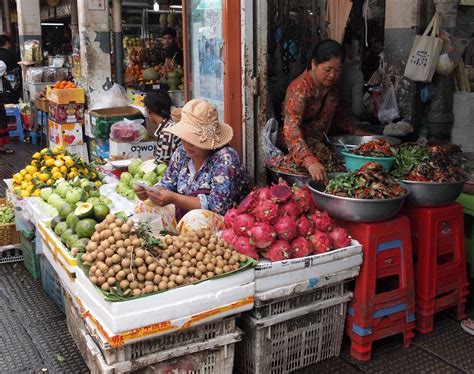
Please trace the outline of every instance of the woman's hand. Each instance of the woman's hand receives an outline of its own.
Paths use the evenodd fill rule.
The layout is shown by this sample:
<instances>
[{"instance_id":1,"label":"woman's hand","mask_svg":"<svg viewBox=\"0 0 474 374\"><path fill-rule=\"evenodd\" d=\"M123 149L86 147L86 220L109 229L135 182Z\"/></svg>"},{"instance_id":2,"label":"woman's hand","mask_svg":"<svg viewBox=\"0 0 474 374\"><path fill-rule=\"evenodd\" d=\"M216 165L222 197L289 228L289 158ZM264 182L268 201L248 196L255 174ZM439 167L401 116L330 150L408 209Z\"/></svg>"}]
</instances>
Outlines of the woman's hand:
<instances>
[{"instance_id":1,"label":"woman's hand","mask_svg":"<svg viewBox=\"0 0 474 374\"><path fill-rule=\"evenodd\" d=\"M148 197L146 189L140 186L135 185L133 189L137 196L140 200L145 201Z\"/></svg>"},{"instance_id":2,"label":"woman's hand","mask_svg":"<svg viewBox=\"0 0 474 374\"><path fill-rule=\"evenodd\" d=\"M308 167L308 171L312 179L316 181L321 182L327 183L328 181L326 170L322 164L318 162L315 162Z\"/></svg>"},{"instance_id":3,"label":"woman's hand","mask_svg":"<svg viewBox=\"0 0 474 374\"><path fill-rule=\"evenodd\" d=\"M153 204L161 207L174 203L175 197L176 194L173 192L162 188L152 187L148 189L147 190L147 194L148 198Z\"/></svg>"}]
</instances>

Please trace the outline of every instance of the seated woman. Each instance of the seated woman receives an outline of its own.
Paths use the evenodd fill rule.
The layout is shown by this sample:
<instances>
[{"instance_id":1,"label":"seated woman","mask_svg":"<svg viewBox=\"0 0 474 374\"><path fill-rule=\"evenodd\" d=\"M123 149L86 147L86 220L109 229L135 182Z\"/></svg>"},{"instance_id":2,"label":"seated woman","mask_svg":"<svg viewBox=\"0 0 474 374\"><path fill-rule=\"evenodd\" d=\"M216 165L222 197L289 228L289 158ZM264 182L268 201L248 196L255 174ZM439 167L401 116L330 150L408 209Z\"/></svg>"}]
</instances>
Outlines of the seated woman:
<instances>
[{"instance_id":1,"label":"seated woman","mask_svg":"<svg viewBox=\"0 0 474 374\"><path fill-rule=\"evenodd\" d=\"M289 153L283 159L280 164L286 168L296 167L307 171L311 178L318 181L327 181L327 169L331 169L335 162L332 154L324 143L324 134L328 134L333 126L345 133L357 135L368 135L370 134L358 128L358 123L351 117L347 115L343 109L338 88L338 81L343 69L344 53L342 46L334 40L324 40L315 47L311 60L310 66L298 77L288 87L284 104L284 118L283 135Z\"/></svg>"},{"instance_id":2,"label":"seated woman","mask_svg":"<svg viewBox=\"0 0 474 374\"><path fill-rule=\"evenodd\" d=\"M172 134L162 131L165 129L174 125L174 121L171 118L171 99L166 91L162 90L148 92L144 99L144 104L151 122L158 126L154 134L157 139L157 149L154 155L156 164L164 163L168 164L173 153L180 144L180 139Z\"/></svg>"},{"instance_id":3,"label":"seated woman","mask_svg":"<svg viewBox=\"0 0 474 374\"><path fill-rule=\"evenodd\" d=\"M235 150L228 145L233 136L233 130L229 125L219 122L217 110L205 100L195 99L185 104L181 111L181 118L177 124L163 130L180 138L182 143L174 153L164 178L154 186L146 189L136 186L135 191L140 200L149 199L154 204L162 207L173 203L176 207L176 217L178 221L188 211L195 209L206 209L222 215L235 204L240 202L250 191L248 177Z\"/></svg>"}]
</instances>

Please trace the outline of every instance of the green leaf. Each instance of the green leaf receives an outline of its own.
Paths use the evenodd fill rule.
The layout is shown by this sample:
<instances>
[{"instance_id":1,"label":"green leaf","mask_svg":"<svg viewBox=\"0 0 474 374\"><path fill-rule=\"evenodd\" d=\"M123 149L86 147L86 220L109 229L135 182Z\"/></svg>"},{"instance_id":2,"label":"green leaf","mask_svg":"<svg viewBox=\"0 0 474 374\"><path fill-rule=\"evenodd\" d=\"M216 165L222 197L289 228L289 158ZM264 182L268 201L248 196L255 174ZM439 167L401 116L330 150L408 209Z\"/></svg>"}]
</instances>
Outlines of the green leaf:
<instances>
[{"instance_id":1,"label":"green leaf","mask_svg":"<svg viewBox=\"0 0 474 374\"><path fill-rule=\"evenodd\" d=\"M58 361L62 362L66 360L65 359L64 356L63 356L59 354L56 356L56 357Z\"/></svg>"}]
</instances>

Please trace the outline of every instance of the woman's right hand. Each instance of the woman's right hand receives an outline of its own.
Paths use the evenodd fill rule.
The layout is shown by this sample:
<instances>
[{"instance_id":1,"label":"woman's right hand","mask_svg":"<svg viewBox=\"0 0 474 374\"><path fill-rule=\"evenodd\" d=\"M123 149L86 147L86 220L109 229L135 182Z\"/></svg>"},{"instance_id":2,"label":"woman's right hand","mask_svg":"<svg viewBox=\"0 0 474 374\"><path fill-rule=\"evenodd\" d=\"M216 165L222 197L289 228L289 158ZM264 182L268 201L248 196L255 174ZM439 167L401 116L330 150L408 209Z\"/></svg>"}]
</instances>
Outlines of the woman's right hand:
<instances>
[{"instance_id":1,"label":"woman's right hand","mask_svg":"<svg viewBox=\"0 0 474 374\"><path fill-rule=\"evenodd\" d=\"M135 185L133 189L137 196L140 200L144 201L148 199L148 195L146 189L140 186Z\"/></svg>"},{"instance_id":2,"label":"woman's right hand","mask_svg":"<svg viewBox=\"0 0 474 374\"><path fill-rule=\"evenodd\" d=\"M322 164L318 162L315 162L308 167L308 171L312 179L316 181L321 182L327 183L328 181L326 170Z\"/></svg>"}]
</instances>

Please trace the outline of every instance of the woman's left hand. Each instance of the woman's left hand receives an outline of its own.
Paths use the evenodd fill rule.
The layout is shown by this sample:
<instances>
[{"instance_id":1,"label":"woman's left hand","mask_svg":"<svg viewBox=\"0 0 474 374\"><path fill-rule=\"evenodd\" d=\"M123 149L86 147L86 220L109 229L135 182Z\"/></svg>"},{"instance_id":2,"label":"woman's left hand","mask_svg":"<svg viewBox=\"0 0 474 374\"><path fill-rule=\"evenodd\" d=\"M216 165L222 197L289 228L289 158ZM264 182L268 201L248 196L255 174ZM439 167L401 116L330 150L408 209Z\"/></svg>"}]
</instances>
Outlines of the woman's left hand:
<instances>
[{"instance_id":1,"label":"woman's left hand","mask_svg":"<svg viewBox=\"0 0 474 374\"><path fill-rule=\"evenodd\" d=\"M156 205L161 207L174 203L174 198L176 194L173 192L162 188L152 187L147 189L148 198L152 201L152 203Z\"/></svg>"}]
</instances>

